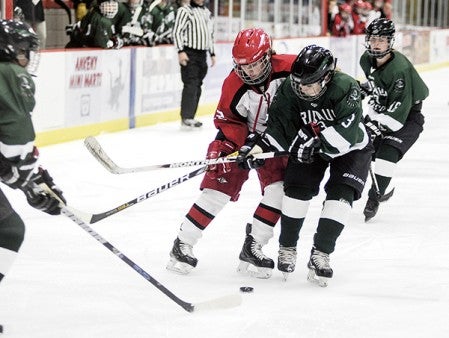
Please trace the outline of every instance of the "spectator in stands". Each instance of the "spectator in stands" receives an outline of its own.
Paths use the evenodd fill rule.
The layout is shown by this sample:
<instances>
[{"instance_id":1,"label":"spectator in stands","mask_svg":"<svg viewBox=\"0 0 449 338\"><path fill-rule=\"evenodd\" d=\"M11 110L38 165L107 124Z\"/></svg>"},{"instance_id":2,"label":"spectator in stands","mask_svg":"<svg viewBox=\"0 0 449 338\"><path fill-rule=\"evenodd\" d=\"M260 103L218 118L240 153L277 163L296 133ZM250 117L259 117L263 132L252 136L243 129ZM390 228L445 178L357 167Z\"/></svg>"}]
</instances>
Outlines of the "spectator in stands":
<instances>
[{"instance_id":1,"label":"spectator in stands","mask_svg":"<svg viewBox=\"0 0 449 338\"><path fill-rule=\"evenodd\" d=\"M348 3L344 2L338 6L339 8L339 13L335 17L332 27L332 36L341 37L345 37L351 34L354 27L354 23L351 16L352 8Z\"/></svg>"},{"instance_id":2,"label":"spectator in stands","mask_svg":"<svg viewBox=\"0 0 449 338\"><path fill-rule=\"evenodd\" d=\"M46 26L45 15L43 5L41 0L14 0L13 4L15 8L20 8L21 12L22 17L15 17L20 20L24 21L32 27L37 34L39 39L39 43L40 49L44 49L46 45L46 39L47 35ZM16 15L20 12L15 10Z\"/></svg>"},{"instance_id":3,"label":"spectator in stands","mask_svg":"<svg viewBox=\"0 0 449 338\"><path fill-rule=\"evenodd\" d=\"M150 6L151 30L153 33L153 45L164 44L169 44L173 43L173 29L175 21L176 8L170 2L170 0L155 0Z\"/></svg>"},{"instance_id":4,"label":"spectator in stands","mask_svg":"<svg viewBox=\"0 0 449 338\"><path fill-rule=\"evenodd\" d=\"M329 0L328 11L328 29L329 33L332 33L332 29L334 21L336 14L338 14L339 10L338 7L337 0Z\"/></svg>"},{"instance_id":5,"label":"spectator in stands","mask_svg":"<svg viewBox=\"0 0 449 338\"><path fill-rule=\"evenodd\" d=\"M379 18L385 18L386 16L383 9L384 5L384 0L375 0L371 3L373 4L372 9L369 13L369 14L366 25L368 26L368 25L376 19Z\"/></svg>"},{"instance_id":6,"label":"spectator in stands","mask_svg":"<svg viewBox=\"0 0 449 338\"><path fill-rule=\"evenodd\" d=\"M386 1L384 4L383 8L383 12L384 12L386 18L391 20L393 15L392 3L390 1Z\"/></svg>"},{"instance_id":7,"label":"spectator in stands","mask_svg":"<svg viewBox=\"0 0 449 338\"><path fill-rule=\"evenodd\" d=\"M359 35L359 34L363 34L365 33L366 21L367 18L363 15L365 7L365 2L362 0L356 0L353 5L352 10L352 19L354 23L354 27L352 31L352 34Z\"/></svg>"},{"instance_id":8,"label":"spectator in stands","mask_svg":"<svg viewBox=\"0 0 449 338\"><path fill-rule=\"evenodd\" d=\"M117 32L112 19L118 15L119 3L113 0L98 0L98 4L93 6L93 8L78 22L72 26L72 30L70 32L70 40L66 47L67 48L91 47L108 48L113 48L117 49L123 47L123 41Z\"/></svg>"},{"instance_id":9,"label":"spectator in stands","mask_svg":"<svg viewBox=\"0 0 449 338\"><path fill-rule=\"evenodd\" d=\"M121 30L125 45L150 45L151 38L149 38L151 32L150 28L151 24L151 20L150 16L148 3L141 0L128 0L128 2L124 4L126 8L125 19L126 24L122 26Z\"/></svg>"}]
</instances>

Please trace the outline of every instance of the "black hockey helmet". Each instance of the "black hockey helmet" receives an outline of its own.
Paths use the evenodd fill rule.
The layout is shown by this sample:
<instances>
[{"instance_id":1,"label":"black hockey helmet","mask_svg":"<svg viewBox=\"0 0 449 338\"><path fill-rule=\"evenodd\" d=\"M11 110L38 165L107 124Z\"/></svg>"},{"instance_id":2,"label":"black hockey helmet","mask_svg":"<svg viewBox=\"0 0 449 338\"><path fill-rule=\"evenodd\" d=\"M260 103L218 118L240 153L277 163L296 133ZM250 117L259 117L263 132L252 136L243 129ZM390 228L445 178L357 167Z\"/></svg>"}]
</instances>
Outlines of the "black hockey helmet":
<instances>
[{"instance_id":1,"label":"black hockey helmet","mask_svg":"<svg viewBox=\"0 0 449 338\"><path fill-rule=\"evenodd\" d=\"M366 34L365 39L365 46L367 50L370 55L377 58L381 58L391 52L394 43L395 27L394 23L390 20L385 18L377 18L371 22L368 26L365 31ZM376 51L371 48L370 40L373 36L378 37L385 37L388 39L389 47L384 51Z\"/></svg>"},{"instance_id":2,"label":"black hockey helmet","mask_svg":"<svg viewBox=\"0 0 449 338\"><path fill-rule=\"evenodd\" d=\"M30 56L30 51L38 51L39 47L39 40L36 34L29 25L20 21L12 20L0 20L0 61L12 61L17 59L19 54L24 54L29 60Z\"/></svg>"},{"instance_id":3,"label":"black hockey helmet","mask_svg":"<svg viewBox=\"0 0 449 338\"><path fill-rule=\"evenodd\" d=\"M308 46L307 46L301 50L292 66L290 78L292 87L298 96L303 98L314 99L322 95L326 89L326 85L331 79L334 73L336 64L336 60L328 49L313 44ZM299 85L308 85L314 83L319 83L321 86L321 90L317 95L312 97L303 95Z\"/></svg>"}]
</instances>

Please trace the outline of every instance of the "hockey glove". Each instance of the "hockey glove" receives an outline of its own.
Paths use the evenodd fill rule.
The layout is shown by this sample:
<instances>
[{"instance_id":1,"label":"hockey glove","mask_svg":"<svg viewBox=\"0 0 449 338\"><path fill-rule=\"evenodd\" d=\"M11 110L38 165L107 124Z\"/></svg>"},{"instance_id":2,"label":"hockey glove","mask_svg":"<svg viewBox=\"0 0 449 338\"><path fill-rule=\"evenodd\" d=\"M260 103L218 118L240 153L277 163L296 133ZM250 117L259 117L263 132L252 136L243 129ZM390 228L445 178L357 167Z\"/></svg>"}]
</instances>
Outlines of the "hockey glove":
<instances>
[{"instance_id":1,"label":"hockey glove","mask_svg":"<svg viewBox=\"0 0 449 338\"><path fill-rule=\"evenodd\" d=\"M0 155L0 180L4 183L10 187L14 189L24 189L28 184L33 174L34 169L39 156L38 150L35 146L32 152L27 154L27 155L24 159L17 162L12 162L6 158L2 155Z\"/></svg>"},{"instance_id":2,"label":"hockey glove","mask_svg":"<svg viewBox=\"0 0 449 338\"><path fill-rule=\"evenodd\" d=\"M28 186L23 190L30 205L35 208L51 215L59 215L61 212L61 207L66 204L66 200L63 195L62 191L56 186L52 178L47 171L41 167L39 167L38 172L33 177Z\"/></svg>"},{"instance_id":3,"label":"hockey glove","mask_svg":"<svg viewBox=\"0 0 449 338\"><path fill-rule=\"evenodd\" d=\"M320 132L319 126L313 122L301 128L298 133L290 147L289 150L293 159L301 163L312 163L314 159L313 157L319 148L321 144L321 142L318 136Z\"/></svg>"},{"instance_id":4,"label":"hockey glove","mask_svg":"<svg viewBox=\"0 0 449 338\"><path fill-rule=\"evenodd\" d=\"M380 125L378 121L371 120L371 118L367 115L364 120L364 123L366 127L368 133L372 142L374 143L377 137L382 138L382 133Z\"/></svg>"},{"instance_id":5,"label":"hockey glove","mask_svg":"<svg viewBox=\"0 0 449 338\"><path fill-rule=\"evenodd\" d=\"M150 30L149 31L145 33L142 37L143 44L146 46L150 47L155 46L156 42L156 36L154 32Z\"/></svg>"},{"instance_id":6,"label":"hockey glove","mask_svg":"<svg viewBox=\"0 0 449 338\"><path fill-rule=\"evenodd\" d=\"M257 169L265 164L265 159L256 159L252 156L255 154L262 153L270 150L271 147L268 141L261 135L257 133L252 133L247 136L244 145L240 149L236 160L239 167L246 170L253 169Z\"/></svg>"},{"instance_id":7,"label":"hockey glove","mask_svg":"<svg viewBox=\"0 0 449 338\"><path fill-rule=\"evenodd\" d=\"M368 96L370 96L372 93L374 88L373 87L372 83L370 81L366 81L368 82L362 83L358 82L360 86L361 92L361 98L362 100Z\"/></svg>"},{"instance_id":8,"label":"hockey glove","mask_svg":"<svg viewBox=\"0 0 449 338\"><path fill-rule=\"evenodd\" d=\"M215 140L209 145L207 153L206 159L216 159L220 157L226 156L230 154L235 151L235 145L231 142L227 140ZM216 164L208 165L206 169L206 174L210 179L215 179L231 171L230 163L222 163L220 164Z\"/></svg>"}]
</instances>

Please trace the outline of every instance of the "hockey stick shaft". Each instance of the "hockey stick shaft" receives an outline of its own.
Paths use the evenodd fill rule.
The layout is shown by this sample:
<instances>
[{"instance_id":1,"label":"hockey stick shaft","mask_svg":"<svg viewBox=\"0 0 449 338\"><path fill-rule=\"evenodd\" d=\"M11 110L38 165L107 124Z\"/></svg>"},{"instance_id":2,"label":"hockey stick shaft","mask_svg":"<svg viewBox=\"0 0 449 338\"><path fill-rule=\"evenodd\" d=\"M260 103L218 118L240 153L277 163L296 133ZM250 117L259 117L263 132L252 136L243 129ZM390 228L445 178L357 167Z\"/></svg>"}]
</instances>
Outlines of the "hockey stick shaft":
<instances>
[{"instance_id":1,"label":"hockey stick shaft","mask_svg":"<svg viewBox=\"0 0 449 338\"><path fill-rule=\"evenodd\" d=\"M114 174L121 174L141 172L149 171L166 168L177 168L194 166L219 164L223 163L236 162L237 158L237 153L234 153L225 157L215 159L203 160L193 160L181 162L177 162L129 168L119 167L107 154L97 140L94 137L90 136L85 139L84 144L91 154L110 172ZM290 155L289 152L267 152L253 155L255 159L265 159Z\"/></svg>"},{"instance_id":2,"label":"hockey stick shaft","mask_svg":"<svg viewBox=\"0 0 449 338\"><path fill-rule=\"evenodd\" d=\"M67 207L63 207L61 213L77 224L85 231L115 255L143 277L164 294L181 307L188 312L192 312L197 309L224 308L237 306L241 303L241 299L232 295L215 299L201 303L195 304L187 302L181 299L159 282L143 269L114 246L103 237L95 231L69 209Z\"/></svg>"},{"instance_id":3,"label":"hockey stick shaft","mask_svg":"<svg viewBox=\"0 0 449 338\"><path fill-rule=\"evenodd\" d=\"M167 190L171 188L187 181L201 174L205 171L206 167L202 167L189 173L172 180L133 199L118 206L108 211L103 212L95 214L92 214L84 212L71 208L72 212L77 213L86 223L90 224L95 223L101 220L124 210L134 205L144 201Z\"/></svg>"},{"instance_id":4,"label":"hockey stick shaft","mask_svg":"<svg viewBox=\"0 0 449 338\"><path fill-rule=\"evenodd\" d=\"M370 175L372 180L376 195L379 197L381 196L380 190L378 184L375 174L372 167L372 163L370 163L369 170Z\"/></svg>"}]
</instances>

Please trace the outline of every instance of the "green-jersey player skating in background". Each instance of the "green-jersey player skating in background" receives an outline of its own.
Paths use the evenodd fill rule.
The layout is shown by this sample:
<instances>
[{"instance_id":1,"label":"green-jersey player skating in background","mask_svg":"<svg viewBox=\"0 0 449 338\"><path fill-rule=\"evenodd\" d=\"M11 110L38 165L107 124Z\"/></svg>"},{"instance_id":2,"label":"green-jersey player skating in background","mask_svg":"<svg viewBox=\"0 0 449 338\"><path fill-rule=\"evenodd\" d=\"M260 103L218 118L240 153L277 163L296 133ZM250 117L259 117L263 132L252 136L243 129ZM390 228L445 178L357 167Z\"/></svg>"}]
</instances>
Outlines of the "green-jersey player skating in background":
<instances>
[{"instance_id":1,"label":"green-jersey player skating in background","mask_svg":"<svg viewBox=\"0 0 449 338\"><path fill-rule=\"evenodd\" d=\"M394 23L390 19L380 18L375 20L367 27L365 40L366 52L361 56L360 64L368 81L361 85L362 90L369 99L370 110L365 120L366 125L369 129L375 148L374 180L368 195L368 200L364 210L365 222L376 216L379 207L379 203L387 200L392 196L394 188L386 192L398 163L416 141L423 130L424 117L421 113L422 102L429 94L429 90L410 61L401 53L392 49L395 31Z\"/></svg>"}]
</instances>

